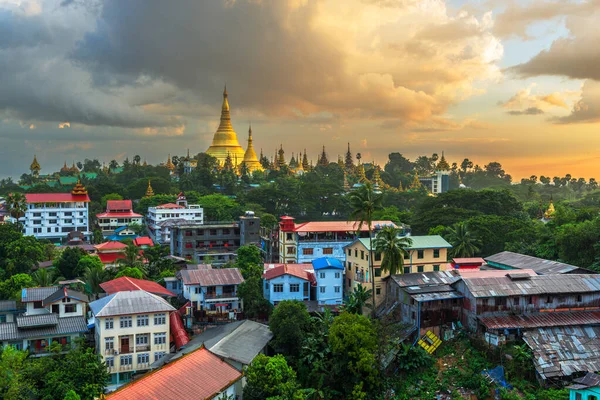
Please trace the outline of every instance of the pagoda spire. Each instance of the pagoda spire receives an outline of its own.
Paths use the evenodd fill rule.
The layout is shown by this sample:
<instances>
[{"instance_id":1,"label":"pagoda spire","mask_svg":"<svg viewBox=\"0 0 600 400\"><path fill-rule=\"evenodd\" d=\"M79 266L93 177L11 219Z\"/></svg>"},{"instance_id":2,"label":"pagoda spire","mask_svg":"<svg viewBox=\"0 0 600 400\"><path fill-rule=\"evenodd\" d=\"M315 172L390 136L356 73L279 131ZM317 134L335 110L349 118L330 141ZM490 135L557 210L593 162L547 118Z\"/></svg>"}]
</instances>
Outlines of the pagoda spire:
<instances>
[{"instance_id":1,"label":"pagoda spire","mask_svg":"<svg viewBox=\"0 0 600 400\"><path fill-rule=\"evenodd\" d=\"M363 183L368 183L369 181L366 176L364 166L364 164L360 164L359 171L358 176L359 174L359 183L365 184Z\"/></svg>"},{"instance_id":2,"label":"pagoda spire","mask_svg":"<svg viewBox=\"0 0 600 400\"><path fill-rule=\"evenodd\" d=\"M302 164L303 169L307 171L309 168L309 163L307 157L306 149L304 149L304 151L301 164Z\"/></svg>"},{"instance_id":3,"label":"pagoda spire","mask_svg":"<svg viewBox=\"0 0 600 400\"><path fill-rule=\"evenodd\" d=\"M153 187L152 189L150 178L148 181L148 186L145 195L145 197L150 197L154 196L154 194Z\"/></svg>"},{"instance_id":4,"label":"pagoda spire","mask_svg":"<svg viewBox=\"0 0 600 400\"><path fill-rule=\"evenodd\" d=\"M83 195L87 195L88 193L85 187L82 185L80 180L78 179L76 184L72 190L72 195L77 195L75 196Z\"/></svg>"},{"instance_id":5,"label":"pagoda spire","mask_svg":"<svg viewBox=\"0 0 600 400\"><path fill-rule=\"evenodd\" d=\"M171 172L172 174L175 169L175 165L172 162L171 157L169 152L168 157L168 159L166 165L166 166Z\"/></svg>"},{"instance_id":6,"label":"pagoda spire","mask_svg":"<svg viewBox=\"0 0 600 400\"><path fill-rule=\"evenodd\" d=\"M416 171L414 177L413 181L409 187L409 190L414 190L418 189L422 187L422 185L419 179L418 174Z\"/></svg>"},{"instance_id":7,"label":"pagoda spire","mask_svg":"<svg viewBox=\"0 0 600 400\"><path fill-rule=\"evenodd\" d=\"M327 166L329 163L325 149L325 146L323 146L323 149L321 154L318 160L317 165L320 166Z\"/></svg>"},{"instance_id":8,"label":"pagoda spire","mask_svg":"<svg viewBox=\"0 0 600 400\"><path fill-rule=\"evenodd\" d=\"M284 150L283 149L282 144L280 144L280 148L277 152L277 160L278 168L280 169L286 165L285 158L284 154L285 154Z\"/></svg>"},{"instance_id":9,"label":"pagoda spire","mask_svg":"<svg viewBox=\"0 0 600 400\"><path fill-rule=\"evenodd\" d=\"M252 130L251 125L249 125L248 136L248 143L246 151L244 155L243 162L250 173L256 170L261 170L263 169L259 159L257 157L253 145ZM262 158L262 150L261 148L261 160Z\"/></svg>"},{"instance_id":10,"label":"pagoda spire","mask_svg":"<svg viewBox=\"0 0 600 400\"><path fill-rule=\"evenodd\" d=\"M436 167L436 170L439 171L449 171L451 168L444 156L444 152L442 152L442 155Z\"/></svg>"},{"instance_id":11,"label":"pagoda spire","mask_svg":"<svg viewBox=\"0 0 600 400\"><path fill-rule=\"evenodd\" d=\"M37 157L34 153L34 157L32 162L30 165L30 170L32 175L37 177L39 174L40 169L41 171L41 167L38 161L37 162Z\"/></svg>"},{"instance_id":12,"label":"pagoda spire","mask_svg":"<svg viewBox=\"0 0 600 400\"><path fill-rule=\"evenodd\" d=\"M344 172L343 179L343 185L344 191L348 192L350 190L350 186L347 178L347 174L345 170Z\"/></svg>"},{"instance_id":13,"label":"pagoda spire","mask_svg":"<svg viewBox=\"0 0 600 400\"><path fill-rule=\"evenodd\" d=\"M376 186L377 185L380 186L382 182L381 183L380 171L379 173L379 168L378 166L374 166L374 170L375 168L373 175L372 180Z\"/></svg>"},{"instance_id":14,"label":"pagoda spire","mask_svg":"<svg viewBox=\"0 0 600 400\"><path fill-rule=\"evenodd\" d=\"M228 100L228 93L225 85L223 93L223 99L221 111L220 123L218 128L213 137L211 145L207 150L206 153L216 158L222 166L229 153L232 160L236 155L239 160L243 160L245 153L238 141L237 135L231 123L230 106Z\"/></svg>"}]
</instances>

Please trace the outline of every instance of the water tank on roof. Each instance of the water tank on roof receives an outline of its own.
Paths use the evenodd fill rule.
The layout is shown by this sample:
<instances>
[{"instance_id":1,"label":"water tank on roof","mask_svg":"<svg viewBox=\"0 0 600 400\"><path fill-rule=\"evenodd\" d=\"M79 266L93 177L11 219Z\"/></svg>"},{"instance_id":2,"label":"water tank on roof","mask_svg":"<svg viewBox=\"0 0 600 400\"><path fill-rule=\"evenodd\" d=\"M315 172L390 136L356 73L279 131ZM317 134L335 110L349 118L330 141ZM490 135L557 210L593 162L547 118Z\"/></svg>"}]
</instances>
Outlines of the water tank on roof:
<instances>
[{"instance_id":1,"label":"water tank on roof","mask_svg":"<svg viewBox=\"0 0 600 400\"><path fill-rule=\"evenodd\" d=\"M245 214L246 217L253 217L255 216L255 212L253 211L246 211Z\"/></svg>"}]
</instances>

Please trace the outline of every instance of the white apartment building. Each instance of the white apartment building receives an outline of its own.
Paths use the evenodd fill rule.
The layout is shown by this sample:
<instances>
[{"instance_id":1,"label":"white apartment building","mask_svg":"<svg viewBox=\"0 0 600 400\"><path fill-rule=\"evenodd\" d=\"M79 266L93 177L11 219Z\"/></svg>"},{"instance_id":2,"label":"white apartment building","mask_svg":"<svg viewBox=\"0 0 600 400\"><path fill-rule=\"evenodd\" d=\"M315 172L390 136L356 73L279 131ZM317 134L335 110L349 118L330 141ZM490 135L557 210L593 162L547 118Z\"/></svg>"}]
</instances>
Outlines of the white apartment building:
<instances>
[{"instance_id":1,"label":"white apartment building","mask_svg":"<svg viewBox=\"0 0 600 400\"><path fill-rule=\"evenodd\" d=\"M108 200L106 210L104 213L97 214L96 217L99 225L105 237L114 234L117 229L126 227L131 224L143 224L143 216L133 212L132 200Z\"/></svg>"},{"instance_id":2,"label":"white apartment building","mask_svg":"<svg viewBox=\"0 0 600 400\"><path fill-rule=\"evenodd\" d=\"M170 331L169 314L176 309L162 298L142 290L118 292L91 303L90 308L94 318L96 351L104 357L111 377L111 385L120 385L129 381L134 374L151 369L150 365L168 353L170 348Z\"/></svg>"},{"instance_id":3,"label":"white apartment building","mask_svg":"<svg viewBox=\"0 0 600 400\"><path fill-rule=\"evenodd\" d=\"M184 194L179 193L176 203L170 203L148 208L147 220L147 224L150 235L154 242L162 245L170 243L170 225L179 221L184 222L188 222L203 223L203 208L199 205L188 205L187 200Z\"/></svg>"},{"instance_id":4,"label":"white apartment building","mask_svg":"<svg viewBox=\"0 0 600 400\"><path fill-rule=\"evenodd\" d=\"M81 190L76 186L71 193L48 193L26 194L27 209L23 219L22 217L24 234L30 236L34 236L39 239L64 240L71 231L89 232L89 216L88 214L90 199L85 189Z\"/></svg>"}]
</instances>

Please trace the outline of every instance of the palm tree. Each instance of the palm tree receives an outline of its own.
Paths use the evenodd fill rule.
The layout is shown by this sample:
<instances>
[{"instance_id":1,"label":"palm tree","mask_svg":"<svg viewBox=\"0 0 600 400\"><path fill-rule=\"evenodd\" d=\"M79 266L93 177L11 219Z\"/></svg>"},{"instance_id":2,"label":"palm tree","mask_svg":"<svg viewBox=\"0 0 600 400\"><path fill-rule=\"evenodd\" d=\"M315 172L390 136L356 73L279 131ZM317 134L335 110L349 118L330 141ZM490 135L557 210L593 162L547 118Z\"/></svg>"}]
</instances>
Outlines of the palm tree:
<instances>
[{"instance_id":1,"label":"palm tree","mask_svg":"<svg viewBox=\"0 0 600 400\"><path fill-rule=\"evenodd\" d=\"M450 228L448 228L448 240L453 247L450 252L453 257L472 257L480 251L480 247L482 243L469 229L468 224L464 222L458 222Z\"/></svg>"},{"instance_id":2,"label":"palm tree","mask_svg":"<svg viewBox=\"0 0 600 400\"><path fill-rule=\"evenodd\" d=\"M7 195L6 199L6 203L7 209L12 217L17 220L17 228L21 227L18 221L20 217L24 216L27 209L27 204L25 195L23 193L15 192L16 193L11 193Z\"/></svg>"},{"instance_id":3,"label":"palm tree","mask_svg":"<svg viewBox=\"0 0 600 400\"><path fill-rule=\"evenodd\" d=\"M367 303L372 296L372 289L365 289L365 287L361 285L357 285L354 290L349 296L344 305L345 310L351 313L362 315L364 308L372 308L371 304Z\"/></svg>"},{"instance_id":4,"label":"palm tree","mask_svg":"<svg viewBox=\"0 0 600 400\"><path fill-rule=\"evenodd\" d=\"M368 229L369 239L369 265L370 277L372 285L373 306L375 303L375 287L373 261L373 247L372 242L373 234L373 216L376 210L382 209L382 194L374 192L371 183L368 182L350 194L349 199L352 210L351 217L358 221L357 231L357 235L360 235L361 229L366 225ZM375 315L375 310L373 307L373 318Z\"/></svg>"},{"instance_id":5,"label":"palm tree","mask_svg":"<svg viewBox=\"0 0 600 400\"><path fill-rule=\"evenodd\" d=\"M64 278L60 276L56 277L56 270L53 268L40 268L31 275L33 281L36 286L41 287L49 287L62 280L64 280Z\"/></svg>"},{"instance_id":6,"label":"palm tree","mask_svg":"<svg viewBox=\"0 0 600 400\"><path fill-rule=\"evenodd\" d=\"M103 266L99 265L94 265L85 269L83 277L86 284L86 291L89 295L93 295L97 300L98 295L101 291L100 284L104 282L109 279L109 273L105 270Z\"/></svg>"},{"instance_id":7,"label":"palm tree","mask_svg":"<svg viewBox=\"0 0 600 400\"><path fill-rule=\"evenodd\" d=\"M136 267L140 268L142 266L142 262L139 249L133 243L129 243L126 248L124 254L126 258L119 259L119 263L125 266L130 267Z\"/></svg>"},{"instance_id":8,"label":"palm tree","mask_svg":"<svg viewBox=\"0 0 600 400\"><path fill-rule=\"evenodd\" d=\"M394 275L403 271L404 259L409 254L407 250L412 244L412 239L400 236L402 234L402 230L393 226L387 226L378 232L373 243L377 255L383 255L381 263L381 271L384 273L389 273L390 275Z\"/></svg>"}]
</instances>

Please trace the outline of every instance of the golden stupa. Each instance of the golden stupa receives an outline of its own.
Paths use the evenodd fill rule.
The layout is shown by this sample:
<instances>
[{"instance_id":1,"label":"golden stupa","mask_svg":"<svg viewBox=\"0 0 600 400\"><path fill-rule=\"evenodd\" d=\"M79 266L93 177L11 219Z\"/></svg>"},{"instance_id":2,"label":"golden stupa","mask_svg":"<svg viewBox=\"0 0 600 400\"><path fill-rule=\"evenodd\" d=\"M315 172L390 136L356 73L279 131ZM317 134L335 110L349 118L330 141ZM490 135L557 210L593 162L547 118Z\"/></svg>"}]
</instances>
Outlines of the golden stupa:
<instances>
[{"instance_id":1,"label":"golden stupa","mask_svg":"<svg viewBox=\"0 0 600 400\"><path fill-rule=\"evenodd\" d=\"M230 116L230 109L228 101L228 94L225 86L223 94L223 102L219 127L214 135L211 146L207 149L206 153L216 158L221 165L223 165L228 155L229 155L231 159L240 162L245 159L245 152L238 142L237 135L232 126Z\"/></svg>"},{"instance_id":2,"label":"golden stupa","mask_svg":"<svg viewBox=\"0 0 600 400\"><path fill-rule=\"evenodd\" d=\"M262 166L259 161L255 151L253 147L252 130L250 125L248 133L248 145L244 155L243 162L247 168L250 173L256 170L262 171Z\"/></svg>"}]
</instances>

